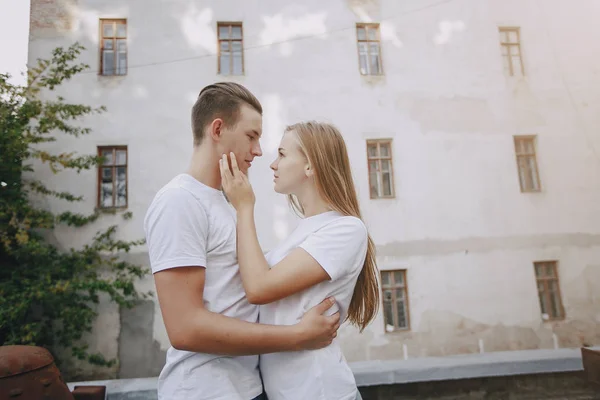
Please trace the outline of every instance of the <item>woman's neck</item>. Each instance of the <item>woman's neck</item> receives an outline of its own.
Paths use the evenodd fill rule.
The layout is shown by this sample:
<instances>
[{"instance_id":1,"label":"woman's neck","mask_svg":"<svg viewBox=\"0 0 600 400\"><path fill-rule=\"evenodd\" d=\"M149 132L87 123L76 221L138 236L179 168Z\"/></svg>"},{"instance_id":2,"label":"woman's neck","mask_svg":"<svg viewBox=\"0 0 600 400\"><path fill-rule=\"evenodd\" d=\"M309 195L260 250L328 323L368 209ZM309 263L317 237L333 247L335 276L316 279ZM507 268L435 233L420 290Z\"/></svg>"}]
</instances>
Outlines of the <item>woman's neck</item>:
<instances>
[{"instance_id":1,"label":"woman's neck","mask_svg":"<svg viewBox=\"0 0 600 400\"><path fill-rule=\"evenodd\" d=\"M318 193L316 188L309 188L313 190L307 190L301 193L295 194L303 208L305 217L309 217L320 214L325 212L332 211L332 209L321 197Z\"/></svg>"}]
</instances>

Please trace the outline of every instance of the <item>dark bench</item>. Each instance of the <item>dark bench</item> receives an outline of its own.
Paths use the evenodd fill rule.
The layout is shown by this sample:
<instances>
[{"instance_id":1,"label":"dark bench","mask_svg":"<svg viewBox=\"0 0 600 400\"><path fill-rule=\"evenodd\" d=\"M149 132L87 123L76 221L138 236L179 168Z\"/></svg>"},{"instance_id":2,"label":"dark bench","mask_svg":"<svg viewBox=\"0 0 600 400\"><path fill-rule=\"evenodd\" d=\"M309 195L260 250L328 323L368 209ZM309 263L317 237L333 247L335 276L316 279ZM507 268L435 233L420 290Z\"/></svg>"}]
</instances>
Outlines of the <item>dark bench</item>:
<instances>
[{"instance_id":1,"label":"dark bench","mask_svg":"<svg viewBox=\"0 0 600 400\"><path fill-rule=\"evenodd\" d=\"M590 349L586 348L581 348L582 357L582 361L584 369L584 375L587 381L594 385L600 391L600 351Z\"/></svg>"},{"instance_id":2,"label":"dark bench","mask_svg":"<svg viewBox=\"0 0 600 400\"><path fill-rule=\"evenodd\" d=\"M106 386L78 386L71 392L65 383L49 351L41 347L33 346L0 346L0 399L31 400L45 399L62 400L106 400Z\"/></svg>"}]
</instances>

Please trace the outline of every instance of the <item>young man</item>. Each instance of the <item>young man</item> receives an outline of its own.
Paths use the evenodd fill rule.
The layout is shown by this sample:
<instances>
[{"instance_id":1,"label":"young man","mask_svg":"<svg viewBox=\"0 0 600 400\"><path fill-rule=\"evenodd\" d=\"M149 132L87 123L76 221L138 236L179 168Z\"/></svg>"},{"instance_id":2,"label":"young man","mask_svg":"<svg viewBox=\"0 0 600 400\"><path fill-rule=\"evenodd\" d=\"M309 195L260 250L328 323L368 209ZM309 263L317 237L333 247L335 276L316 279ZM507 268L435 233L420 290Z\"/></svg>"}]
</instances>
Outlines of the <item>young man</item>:
<instances>
[{"instance_id":1,"label":"young man","mask_svg":"<svg viewBox=\"0 0 600 400\"><path fill-rule=\"evenodd\" d=\"M307 312L298 324L291 326L272 326L258 324L258 307L247 302L237 264L235 213L220 190L221 184L219 160L224 153L234 152L241 170L246 173L254 158L262 155L259 141L262 131L262 107L256 98L242 85L227 82L210 85L202 90L192 110L192 127L194 139L194 149L189 171L175 177L157 193L147 212L144 224L151 265L163 318L172 347L168 349L166 364L159 377L158 389L159 399L183 399L242 400L261 399L263 390L258 367L258 354L325 347L334 339L339 325L339 313L328 317L323 315L335 302L330 298Z\"/></svg>"}]
</instances>

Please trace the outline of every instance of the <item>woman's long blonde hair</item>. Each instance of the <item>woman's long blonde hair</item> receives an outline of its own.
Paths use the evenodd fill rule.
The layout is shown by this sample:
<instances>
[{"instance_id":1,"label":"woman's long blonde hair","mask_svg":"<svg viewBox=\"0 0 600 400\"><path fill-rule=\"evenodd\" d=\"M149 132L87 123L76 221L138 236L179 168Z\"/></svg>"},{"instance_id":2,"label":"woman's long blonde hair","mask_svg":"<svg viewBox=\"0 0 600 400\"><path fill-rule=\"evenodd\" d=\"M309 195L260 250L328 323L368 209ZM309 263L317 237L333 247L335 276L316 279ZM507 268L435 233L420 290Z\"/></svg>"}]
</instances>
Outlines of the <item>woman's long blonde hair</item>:
<instances>
[{"instance_id":1,"label":"woman's long blonde hair","mask_svg":"<svg viewBox=\"0 0 600 400\"><path fill-rule=\"evenodd\" d=\"M348 154L344 139L338 129L330 124L311 121L294 124L286 128L285 132L294 132L298 140L300 147L314 171L315 184L319 194L332 209L343 215L356 217L362 219L352 176ZM349 308L347 319L362 331L377 315L380 300L378 282L378 269L376 263L374 243L369 234L366 258L355 287ZM293 209L300 215L304 215L304 210L297 197L289 194L288 199Z\"/></svg>"}]
</instances>

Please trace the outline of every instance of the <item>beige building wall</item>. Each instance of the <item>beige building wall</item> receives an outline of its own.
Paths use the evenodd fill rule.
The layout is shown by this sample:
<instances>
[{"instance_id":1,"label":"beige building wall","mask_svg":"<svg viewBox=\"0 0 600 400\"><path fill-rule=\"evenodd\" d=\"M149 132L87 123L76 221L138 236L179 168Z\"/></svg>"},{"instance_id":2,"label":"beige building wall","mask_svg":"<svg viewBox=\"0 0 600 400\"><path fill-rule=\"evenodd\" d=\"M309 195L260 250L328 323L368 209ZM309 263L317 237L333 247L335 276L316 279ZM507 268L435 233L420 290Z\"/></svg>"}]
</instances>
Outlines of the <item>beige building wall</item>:
<instances>
[{"instance_id":1,"label":"beige building wall","mask_svg":"<svg viewBox=\"0 0 600 400\"><path fill-rule=\"evenodd\" d=\"M476 352L577 346L600 343L600 47L600 25L594 17L600 10L598 1L527 0L365 1L202 1L32 0L29 59L48 56L51 49L78 41L88 48L81 58L93 71L74 78L61 90L69 101L106 106L109 112L85 121L95 132L86 138L60 140L54 146L94 154L97 146L118 145L128 147L128 211L134 212L131 220L109 215L88 229L57 232L57 239L65 248L82 246L99 228L118 223L122 239L143 238L143 216L155 192L173 176L186 168L191 153L190 110L201 87L220 79L242 83L255 93L264 105L264 156L254 163L250 176L257 195L257 222L261 243L266 250L290 233L296 222L282 197L273 193L269 166L286 125L306 118L335 122L346 138L364 217L377 246L381 270L405 270L409 329L386 333L383 314L361 335L352 327L344 327L339 338L349 361L442 355ZM124 377L157 375L169 345L157 303L151 301L130 312L104 304L90 340L92 347L120 360L121 366L101 374ZM99 76L99 18L127 18L128 71L126 76ZM391 139L394 198L370 199L366 140ZM224 76L217 74L217 24L220 20L243 22L244 76ZM542 317L534 269L536 261L555 261L565 318L550 322ZM362 76L359 70L356 23L379 23L382 76ZM534 135L540 192L521 192L513 136ZM89 212L97 205L96 173L41 177L53 185L85 195L86 201L76 206L78 211ZM500 27L518 28L524 77L517 63L514 77L503 68ZM131 257L147 265L147 255L142 247ZM154 289L151 276L139 284L142 289ZM48 203L53 210L64 210L65 204Z\"/></svg>"}]
</instances>

